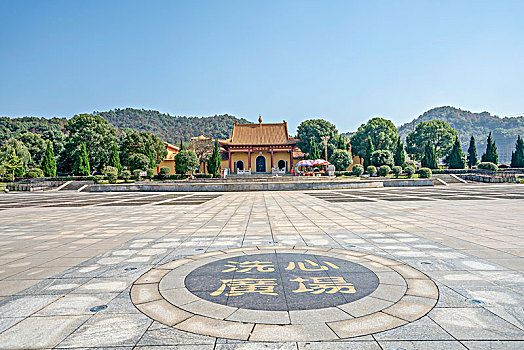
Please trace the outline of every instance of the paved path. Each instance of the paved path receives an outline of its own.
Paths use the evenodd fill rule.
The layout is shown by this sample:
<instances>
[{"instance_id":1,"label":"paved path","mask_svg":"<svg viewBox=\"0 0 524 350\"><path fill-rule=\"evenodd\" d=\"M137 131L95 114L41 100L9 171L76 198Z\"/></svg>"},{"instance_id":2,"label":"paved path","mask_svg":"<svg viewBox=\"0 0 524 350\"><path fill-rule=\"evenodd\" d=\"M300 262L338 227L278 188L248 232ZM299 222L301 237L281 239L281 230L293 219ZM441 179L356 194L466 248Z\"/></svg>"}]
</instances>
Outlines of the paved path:
<instances>
[{"instance_id":1,"label":"paved path","mask_svg":"<svg viewBox=\"0 0 524 350\"><path fill-rule=\"evenodd\" d=\"M357 251L386 257L412 266L428 275L439 287L439 301L428 315L398 328L334 343L319 342L255 343L262 348L299 349L335 348L352 349L519 349L524 347L524 259L524 187L517 185L460 185L427 189L384 189L349 191L228 193L221 196L189 200L185 197L150 194L68 194L56 193L0 195L0 348L61 348L170 349L227 349L254 348L244 342L189 333L171 328L145 316L130 302L129 291L133 282L153 267L187 256L231 248L276 245L336 248ZM96 305L108 305L106 309L96 312L89 311ZM180 200L180 205L159 205ZM133 201L133 205L115 205Z\"/></svg>"}]
</instances>

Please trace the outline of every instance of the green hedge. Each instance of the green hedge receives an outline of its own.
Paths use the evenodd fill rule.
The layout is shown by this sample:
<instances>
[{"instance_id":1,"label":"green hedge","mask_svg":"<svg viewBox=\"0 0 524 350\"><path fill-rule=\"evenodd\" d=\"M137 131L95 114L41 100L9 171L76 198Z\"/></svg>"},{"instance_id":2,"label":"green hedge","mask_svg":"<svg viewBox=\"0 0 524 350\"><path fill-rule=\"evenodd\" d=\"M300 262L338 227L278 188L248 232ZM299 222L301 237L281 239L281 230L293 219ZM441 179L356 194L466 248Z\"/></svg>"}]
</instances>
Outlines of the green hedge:
<instances>
[{"instance_id":1,"label":"green hedge","mask_svg":"<svg viewBox=\"0 0 524 350\"><path fill-rule=\"evenodd\" d=\"M421 178L431 178L432 176L432 170L428 168L422 168L418 171L420 179Z\"/></svg>"}]
</instances>

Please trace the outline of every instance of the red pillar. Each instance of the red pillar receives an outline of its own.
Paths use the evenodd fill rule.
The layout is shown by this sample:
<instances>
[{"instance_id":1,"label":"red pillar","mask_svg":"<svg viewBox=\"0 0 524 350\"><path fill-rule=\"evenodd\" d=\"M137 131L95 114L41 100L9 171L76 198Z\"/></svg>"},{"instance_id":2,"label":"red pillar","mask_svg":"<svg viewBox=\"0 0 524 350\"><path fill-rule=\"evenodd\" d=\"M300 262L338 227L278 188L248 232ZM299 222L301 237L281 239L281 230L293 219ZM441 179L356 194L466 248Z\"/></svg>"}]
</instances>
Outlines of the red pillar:
<instances>
[{"instance_id":1,"label":"red pillar","mask_svg":"<svg viewBox=\"0 0 524 350\"><path fill-rule=\"evenodd\" d=\"M293 146L290 151L290 156L289 169L290 173L293 168Z\"/></svg>"},{"instance_id":2,"label":"red pillar","mask_svg":"<svg viewBox=\"0 0 524 350\"><path fill-rule=\"evenodd\" d=\"M248 168L251 172L251 148L249 148L248 151Z\"/></svg>"},{"instance_id":3,"label":"red pillar","mask_svg":"<svg viewBox=\"0 0 524 350\"><path fill-rule=\"evenodd\" d=\"M273 154L274 156L273 148L271 148L271 169L273 169L274 165L274 161Z\"/></svg>"},{"instance_id":4,"label":"red pillar","mask_svg":"<svg viewBox=\"0 0 524 350\"><path fill-rule=\"evenodd\" d=\"M232 172L232 165L231 152L232 151L228 150L229 166L229 171Z\"/></svg>"}]
</instances>

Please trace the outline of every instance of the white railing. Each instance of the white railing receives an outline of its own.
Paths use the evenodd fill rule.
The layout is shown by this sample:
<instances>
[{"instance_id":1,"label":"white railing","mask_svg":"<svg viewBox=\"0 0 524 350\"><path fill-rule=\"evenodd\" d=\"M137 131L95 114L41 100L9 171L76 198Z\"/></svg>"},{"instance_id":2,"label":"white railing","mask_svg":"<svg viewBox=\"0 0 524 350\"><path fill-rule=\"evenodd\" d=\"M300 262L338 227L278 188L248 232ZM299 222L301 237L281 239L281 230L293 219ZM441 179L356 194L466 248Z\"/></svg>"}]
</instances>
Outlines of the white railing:
<instances>
[{"instance_id":1,"label":"white railing","mask_svg":"<svg viewBox=\"0 0 524 350\"><path fill-rule=\"evenodd\" d=\"M237 174L240 175L251 175L251 169L247 169L249 170L237 170Z\"/></svg>"},{"instance_id":2,"label":"white railing","mask_svg":"<svg viewBox=\"0 0 524 350\"><path fill-rule=\"evenodd\" d=\"M271 174L285 174L286 170L285 172L285 168L281 169L276 168L272 168L271 172L273 173Z\"/></svg>"}]
</instances>

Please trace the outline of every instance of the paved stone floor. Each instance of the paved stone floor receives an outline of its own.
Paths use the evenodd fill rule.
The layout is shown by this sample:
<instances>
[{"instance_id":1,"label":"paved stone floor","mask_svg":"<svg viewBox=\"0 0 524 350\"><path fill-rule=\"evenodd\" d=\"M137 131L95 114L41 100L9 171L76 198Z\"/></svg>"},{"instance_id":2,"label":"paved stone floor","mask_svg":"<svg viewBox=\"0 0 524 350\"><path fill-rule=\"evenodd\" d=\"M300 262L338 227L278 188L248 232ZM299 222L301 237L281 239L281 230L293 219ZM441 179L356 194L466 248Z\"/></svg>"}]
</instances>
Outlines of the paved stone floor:
<instances>
[{"instance_id":1,"label":"paved stone floor","mask_svg":"<svg viewBox=\"0 0 524 350\"><path fill-rule=\"evenodd\" d=\"M0 349L50 348L151 349L511 349L524 349L524 185L458 185L447 187L360 190L350 191L227 193L215 197L210 194L133 194L45 193L0 195ZM367 324L369 334L333 342L311 342L303 341L271 343L252 342L207 336L213 325L202 323L192 334L153 320L137 309L130 299L131 286L146 272L174 260L220 250L282 245L303 248L332 248L388 258L422 271L436 283L439 292L437 304L427 315L388 331L376 332L376 324ZM100 311L90 311L98 305L108 305ZM160 204L179 201L178 206ZM278 337L286 339L284 327Z\"/></svg>"}]
</instances>

